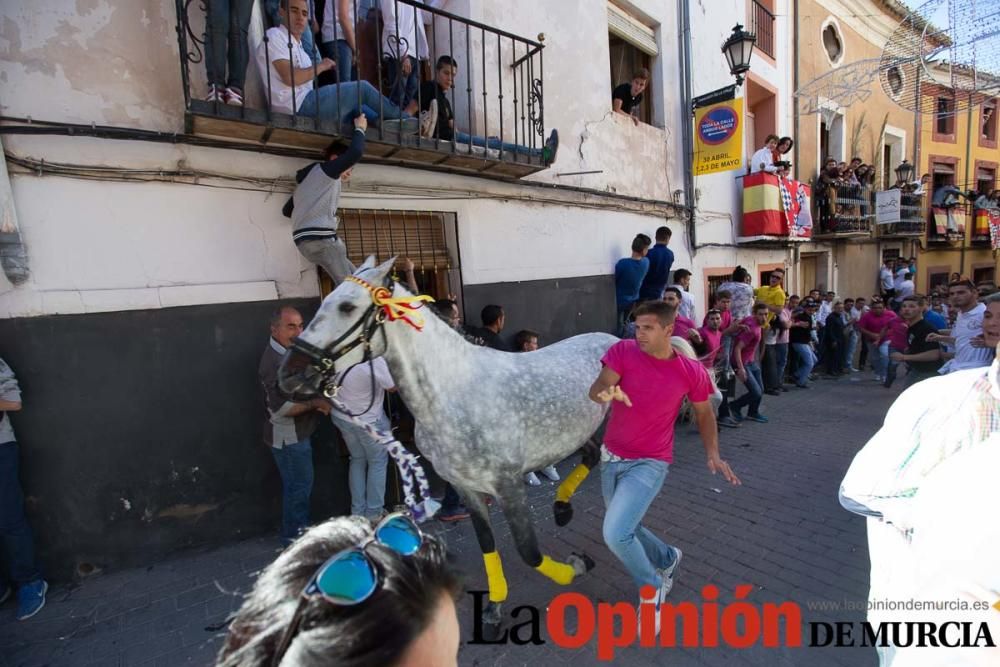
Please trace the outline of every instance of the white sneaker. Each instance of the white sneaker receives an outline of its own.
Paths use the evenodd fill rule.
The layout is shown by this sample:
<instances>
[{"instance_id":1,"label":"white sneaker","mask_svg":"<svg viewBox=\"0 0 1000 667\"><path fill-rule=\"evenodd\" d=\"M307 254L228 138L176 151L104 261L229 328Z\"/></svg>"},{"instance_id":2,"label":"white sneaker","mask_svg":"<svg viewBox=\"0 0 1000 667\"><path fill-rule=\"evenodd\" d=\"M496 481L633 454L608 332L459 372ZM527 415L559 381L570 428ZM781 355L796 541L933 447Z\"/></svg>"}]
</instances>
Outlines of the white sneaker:
<instances>
[{"instance_id":1,"label":"white sneaker","mask_svg":"<svg viewBox=\"0 0 1000 667\"><path fill-rule=\"evenodd\" d=\"M655 606L654 616L655 620L654 625L654 637L658 637L660 632L661 619L660 614L660 600L662 596L659 591L649 598L643 598L640 593L639 604L637 610L637 637L642 638L642 612L644 606Z\"/></svg>"},{"instance_id":2,"label":"white sneaker","mask_svg":"<svg viewBox=\"0 0 1000 667\"><path fill-rule=\"evenodd\" d=\"M857 373L861 372L861 369L855 368L853 367L849 370L853 373Z\"/></svg>"},{"instance_id":3,"label":"white sneaker","mask_svg":"<svg viewBox=\"0 0 1000 667\"><path fill-rule=\"evenodd\" d=\"M662 577L662 583L660 593L660 601L662 602L671 591L674 583L674 576L678 566L682 558L682 550L676 547L670 547L673 549L675 558L671 566L670 566L659 571Z\"/></svg>"},{"instance_id":4,"label":"white sneaker","mask_svg":"<svg viewBox=\"0 0 1000 667\"><path fill-rule=\"evenodd\" d=\"M205 99L206 102L217 102L224 103L225 99L224 88L210 83L208 87L208 92Z\"/></svg>"},{"instance_id":5,"label":"white sneaker","mask_svg":"<svg viewBox=\"0 0 1000 667\"><path fill-rule=\"evenodd\" d=\"M424 138L433 138L438 118L438 108L437 99L432 99L429 104L428 110L421 112L419 116L420 122L420 136Z\"/></svg>"},{"instance_id":6,"label":"white sneaker","mask_svg":"<svg viewBox=\"0 0 1000 667\"><path fill-rule=\"evenodd\" d=\"M885 380L885 378L881 376L875 375L877 376L874 376L873 380L878 383L883 383Z\"/></svg>"},{"instance_id":7,"label":"white sneaker","mask_svg":"<svg viewBox=\"0 0 1000 667\"><path fill-rule=\"evenodd\" d=\"M540 471L543 475L553 482L560 481L560 477L557 470L555 469L554 465L544 466Z\"/></svg>"},{"instance_id":8,"label":"white sneaker","mask_svg":"<svg viewBox=\"0 0 1000 667\"><path fill-rule=\"evenodd\" d=\"M524 475L524 479L526 483L532 486L541 486L541 481L534 472L529 472Z\"/></svg>"}]
</instances>

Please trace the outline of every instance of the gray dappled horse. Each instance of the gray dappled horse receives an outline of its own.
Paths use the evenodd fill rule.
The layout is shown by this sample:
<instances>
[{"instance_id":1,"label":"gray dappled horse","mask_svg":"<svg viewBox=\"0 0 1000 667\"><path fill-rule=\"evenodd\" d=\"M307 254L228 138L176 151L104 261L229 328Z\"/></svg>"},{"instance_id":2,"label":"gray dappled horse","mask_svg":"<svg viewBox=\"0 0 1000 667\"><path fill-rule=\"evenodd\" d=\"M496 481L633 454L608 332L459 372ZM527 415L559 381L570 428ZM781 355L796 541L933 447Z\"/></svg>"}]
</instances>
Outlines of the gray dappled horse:
<instances>
[{"instance_id":1,"label":"gray dappled horse","mask_svg":"<svg viewBox=\"0 0 1000 667\"><path fill-rule=\"evenodd\" d=\"M427 308L400 308L386 302L389 292L384 288L395 259L376 267L372 256L322 301L320 309L286 356L278 376L283 390L294 396L311 396L330 388L337 374L368 357L384 356L404 401L416 420L416 446L432 463L438 474L457 489L469 509L487 572L490 601L481 618L488 632L498 630L507 588L483 493L498 497L520 556L528 565L563 586L593 567L593 561L584 554L573 554L563 563L541 553L531 522L523 474L557 462L583 448L583 462L560 484L554 508L556 523L562 527L573 517L569 499L599 459L599 444L593 440L609 409L588 399L589 388L601 370L601 357L618 338L604 333L582 334L529 353L507 353L471 344ZM399 284L393 284L391 298L413 297ZM694 356L689 347L681 351Z\"/></svg>"}]
</instances>

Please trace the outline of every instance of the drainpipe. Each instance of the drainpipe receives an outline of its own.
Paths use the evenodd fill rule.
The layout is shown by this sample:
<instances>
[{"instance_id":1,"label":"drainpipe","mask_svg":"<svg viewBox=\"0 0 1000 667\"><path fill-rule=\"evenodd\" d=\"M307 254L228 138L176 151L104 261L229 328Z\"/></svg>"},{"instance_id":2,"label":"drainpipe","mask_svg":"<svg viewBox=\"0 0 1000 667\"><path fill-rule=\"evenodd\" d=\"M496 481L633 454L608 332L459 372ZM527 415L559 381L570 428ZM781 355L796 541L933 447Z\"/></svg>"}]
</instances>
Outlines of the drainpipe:
<instances>
[{"instance_id":1,"label":"drainpipe","mask_svg":"<svg viewBox=\"0 0 1000 667\"><path fill-rule=\"evenodd\" d=\"M683 71L682 117L683 157L685 203L688 215L687 225L691 256L695 256L697 248L695 222L695 194L693 170L693 137L692 104L691 51L690 0L682 0L678 3L679 21L682 38L680 42L680 52Z\"/></svg>"},{"instance_id":2,"label":"drainpipe","mask_svg":"<svg viewBox=\"0 0 1000 667\"><path fill-rule=\"evenodd\" d=\"M969 189L970 180L971 158L971 149L973 130L973 111L974 107L973 102L972 93L970 90L969 95L969 106L967 116L967 133L966 152L964 185L967 192ZM968 235L961 240L960 263L959 271L960 275L964 275L965 271L965 258ZM974 227L975 222L974 217L971 223L967 218L966 223L966 235L970 231L970 227Z\"/></svg>"},{"instance_id":3,"label":"drainpipe","mask_svg":"<svg viewBox=\"0 0 1000 667\"><path fill-rule=\"evenodd\" d=\"M798 57L799 51L799 4L798 0L793 0L793 14L792 29L794 37L793 54L792 62L793 66L793 87L795 92L798 91L800 82L799 79L800 74ZM797 99L793 94L793 136L797 138L800 137L800 117ZM793 161L796 180L800 180L799 161L799 146L800 142L796 140L793 146Z\"/></svg>"}]
</instances>

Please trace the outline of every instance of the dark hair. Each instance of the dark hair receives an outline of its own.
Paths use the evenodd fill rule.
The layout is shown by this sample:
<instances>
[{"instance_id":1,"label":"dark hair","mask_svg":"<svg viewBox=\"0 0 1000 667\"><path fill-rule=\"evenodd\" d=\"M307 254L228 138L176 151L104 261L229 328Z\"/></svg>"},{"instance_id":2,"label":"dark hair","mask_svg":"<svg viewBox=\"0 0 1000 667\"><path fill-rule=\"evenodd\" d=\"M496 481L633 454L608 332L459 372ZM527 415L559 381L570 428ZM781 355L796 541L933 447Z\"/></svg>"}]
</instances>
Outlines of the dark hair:
<instances>
[{"instance_id":1,"label":"dark hair","mask_svg":"<svg viewBox=\"0 0 1000 667\"><path fill-rule=\"evenodd\" d=\"M971 291L976 292L976 287L972 280L967 278L961 278L958 280L953 281L948 284L948 290L953 288L960 287L964 287L971 290Z\"/></svg>"},{"instance_id":2,"label":"dark hair","mask_svg":"<svg viewBox=\"0 0 1000 667\"><path fill-rule=\"evenodd\" d=\"M653 244L651 240L647 235L639 233L632 241L631 248L633 252L641 252Z\"/></svg>"},{"instance_id":3,"label":"dark hair","mask_svg":"<svg viewBox=\"0 0 1000 667\"><path fill-rule=\"evenodd\" d=\"M450 320L452 307L457 307L457 303L455 301L448 299L440 299L432 302L430 304L433 310L441 317Z\"/></svg>"},{"instance_id":4,"label":"dark hair","mask_svg":"<svg viewBox=\"0 0 1000 667\"><path fill-rule=\"evenodd\" d=\"M632 79L636 79L649 80L650 77L650 73L648 69L644 67L641 67L634 71Z\"/></svg>"},{"instance_id":5,"label":"dark hair","mask_svg":"<svg viewBox=\"0 0 1000 667\"><path fill-rule=\"evenodd\" d=\"M676 317L676 308L662 301L646 301L637 306L633 312L634 319L644 315L652 315L658 318L661 326L666 326L673 323Z\"/></svg>"},{"instance_id":6,"label":"dark hair","mask_svg":"<svg viewBox=\"0 0 1000 667\"><path fill-rule=\"evenodd\" d=\"M863 163L863 161L860 157L856 157L856 156L851 158L851 162L855 162Z\"/></svg>"},{"instance_id":7,"label":"dark hair","mask_svg":"<svg viewBox=\"0 0 1000 667\"><path fill-rule=\"evenodd\" d=\"M789 296L788 299L796 299L801 301L801 297L800 296L796 294L793 294Z\"/></svg>"},{"instance_id":8,"label":"dark hair","mask_svg":"<svg viewBox=\"0 0 1000 667\"><path fill-rule=\"evenodd\" d=\"M482 326L487 327L497 323L504 314L502 306L490 304L483 307L481 311L481 318Z\"/></svg>"},{"instance_id":9,"label":"dark hair","mask_svg":"<svg viewBox=\"0 0 1000 667\"><path fill-rule=\"evenodd\" d=\"M674 272L674 283L678 282L684 278L692 275L691 271L681 268L683 269L676 269Z\"/></svg>"},{"instance_id":10,"label":"dark hair","mask_svg":"<svg viewBox=\"0 0 1000 667\"><path fill-rule=\"evenodd\" d=\"M899 303L903 303L909 301L914 303L918 306L920 306L920 299L912 294L901 299Z\"/></svg>"},{"instance_id":11,"label":"dark hair","mask_svg":"<svg viewBox=\"0 0 1000 667\"><path fill-rule=\"evenodd\" d=\"M754 304L753 308L753 312L756 312L760 310L767 310L768 307L767 304L758 302Z\"/></svg>"},{"instance_id":12,"label":"dark hair","mask_svg":"<svg viewBox=\"0 0 1000 667\"><path fill-rule=\"evenodd\" d=\"M521 351L526 343L527 343L533 338L538 338L540 337L538 333L532 330L525 329L518 332L515 336L515 346L517 351Z\"/></svg>"},{"instance_id":13,"label":"dark hair","mask_svg":"<svg viewBox=\"0 0 1000 667\"><path fill-rule=\"evenodd\" d=\"M664 240L668 240L672 237L672 232L668 226L662 226L657 228L655 232L655 239L658 241Z\"/></svg>"},{"instance_id":14,"label":"dark hair","mask_svg":"<svg viewBox=\"0 0 1000 667\"><path fill-rule=\"evenodd\" d=\"M439 70L449 65L457 68L459 63L449 55L441 55L436 62L436 70Z\"/></svg>"},{"instance_id":15,"label":"dark hair","mask_svg":"<svg viewBox=\"0 0 1000 667\"><path fill-rule=\"evenodd\" d=\"M764 143L765 145L772 140L776 141L777 142L779 141L779 137L777 135L773 134L768 134L765 139Z\"/></svg>"},{"instance_id":16,"label":"dark hair","mask_svg":"<svg viewBox=\"0 0 1000 667\"><path fill-rule=\"evenodd\" d=\"M746 278L749 274L745 268L741 266L737 266L733 272L731 278L733 282L741 283L745 282Z\"/></svg>"},{"instance_id":17,"label":"dark hair","mask_svg":"<svg viewBox=\"0 0 1000 667\"><path fill-rule=\"evenodd\" d=\"M783 143L787 141L788 143L788 151L794 146L794 140L788 136L784 136L779 139L778 144L779 146Z\"/></svg>"},{"instance_id":18,"label":"dark hair","mask_svg":"<svg viewBox=\"0 0 1000 667\"><path fill-rule=\"evenodd\" d=\"M719 299L727 298L732 299L732 293L728 290L719 290L716 294L716 298Z\"/></svg>"},{"instance_id":19,"label":"dark hair","mask_svg":"<svg viewBox=\"0 0 1000 667\"><path fill-rule=\"evenodd\" d=\"M446 548L433 536L425 535L422 547L413 556L404 557L376 543L367 546L365 551L378 568L381 582L379 589L363 603L351 606L334 605L319 597L310 600L303 611L298 632L289 645L281 664L308 667L333 664L343 667L396 664L412 643L432 622L442 595L456 597L461 591L460 583L446 562ZM333 555L360 543L372 533L372 525L366 518L353 516L334 518L310 529L263 570L232 622L216 663L220 667L269 667L284 633L291 622L304 588L319 567Z\"/></svg>"},{"instance_id":20,"label":"dark hair","mask_svg":"<svg viewBox=\"0 0 1000 667\"><path fill-rule=\"evenodd\" d=\"M682 291L678 288L674 286L669 286L664 291L664 296L668 292L675 292L679 299L682 299L683 297Z\"/></svg>"}]
</instances>

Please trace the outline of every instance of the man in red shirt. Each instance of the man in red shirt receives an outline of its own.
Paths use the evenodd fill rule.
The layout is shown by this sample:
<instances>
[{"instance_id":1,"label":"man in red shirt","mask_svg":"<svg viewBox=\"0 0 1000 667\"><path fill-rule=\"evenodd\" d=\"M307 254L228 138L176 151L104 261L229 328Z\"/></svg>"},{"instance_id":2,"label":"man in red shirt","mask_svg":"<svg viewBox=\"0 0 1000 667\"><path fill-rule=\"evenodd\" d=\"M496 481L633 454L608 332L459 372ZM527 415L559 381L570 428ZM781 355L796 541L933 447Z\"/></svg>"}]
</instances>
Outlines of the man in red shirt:
<instances>
[{"instance_id":1,"label":"man in red shirt","mask_svg":"<svg viewBox=\"0 0 1000 667\"><path fill-rule=\"evenodd\" d=\"M670 342L677 310L663 301L642 303L635 311L636 338L620 341L611 347L602 359L603 369L588 393L591 400L612 405L601 453L602 491L606 506L603 533L606 544L625 566L639 587L650 586L657 590L654 596L640 599L640 620L643 603L656 605L655 627L658 635L660 623L659 606L672 588L675 571L683 555L679 548L666 544L641 524L648 507L660 491L673 458L674 426L684 397L691 401L706 453L708 469L714 474L720 473L733 485L741 482L719 455L717 428L709 397L713 390L706 370L698 361L676 353Z\"/></svg>"},{"instance_id":2,"label":"man in red shirt","mask_svg":"<svg viewBox=\"0 0 1000 667\"><path fill-rule=\"evenodd\" d=\"M890 323L897 318L896 314L886 309L884 301L873 298L871 303L870 310L859 319L858 326L862 336L869 349L869 355L875 374L875 382L884 383L888 372L889 352L889 343L888 334Z\"/></svg>"},{"instance_id":3,"label":"man in red shirt","mask_svg":"<svg viewBox=\"0 0 1000 667\"><path fill-rule=\"evenodd\" d=\"M728 404L734 421L743 422L741 411L745 405L748 409L747 419L761 423L768 423L768 418L760 413L759 409L763 394L763 382L761 368L757 360L762 334L762 329L768 318L768 306L762 303L758 303L753 306L752 315L741 322L746 328L736 336L732 356L732 362L737 377L746 387L747 393Z\"/></svg>"},{"instance_id":4,"label":"man in red shirt","mask_svg":"<svg viewBox=\"0 0 1000 667\"><path fill-rule=\"evenodd\" d=\"M713 308L707 312L704 326L697 330L697 338L692 338L692 342L703 364L709 370L713 369L719 353L723 333L722 328L722 313L717 309Z\"/></svg>"}]
</instances>

